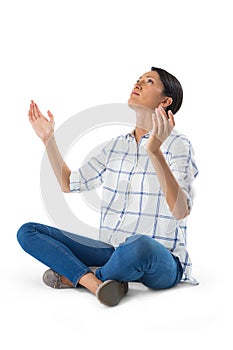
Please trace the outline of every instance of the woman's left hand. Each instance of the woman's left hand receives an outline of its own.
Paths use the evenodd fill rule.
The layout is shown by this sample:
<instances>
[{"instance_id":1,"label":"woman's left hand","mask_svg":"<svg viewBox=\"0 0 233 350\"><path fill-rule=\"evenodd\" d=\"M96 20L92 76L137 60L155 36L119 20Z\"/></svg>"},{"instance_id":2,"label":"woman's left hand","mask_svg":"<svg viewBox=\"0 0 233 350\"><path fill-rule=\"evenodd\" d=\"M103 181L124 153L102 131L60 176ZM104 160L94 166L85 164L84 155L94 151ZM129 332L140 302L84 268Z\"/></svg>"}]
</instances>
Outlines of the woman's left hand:
<instances>
[{"instance_id":1,"label":"woman's left hand","mask_svg":"<svg viewBox=\"0 0 233 350\"><path fill-rule=\"evenodd\" d=\"M174 117L172 112L169 109L168 113L161 107L155 109L155 113L152 114L152 121L153 125L151 134L149 138L146 146L146 150L150 153L156 154L162 144L167 138L171 133L175 125Z\"/></svg>"}]
</instances>

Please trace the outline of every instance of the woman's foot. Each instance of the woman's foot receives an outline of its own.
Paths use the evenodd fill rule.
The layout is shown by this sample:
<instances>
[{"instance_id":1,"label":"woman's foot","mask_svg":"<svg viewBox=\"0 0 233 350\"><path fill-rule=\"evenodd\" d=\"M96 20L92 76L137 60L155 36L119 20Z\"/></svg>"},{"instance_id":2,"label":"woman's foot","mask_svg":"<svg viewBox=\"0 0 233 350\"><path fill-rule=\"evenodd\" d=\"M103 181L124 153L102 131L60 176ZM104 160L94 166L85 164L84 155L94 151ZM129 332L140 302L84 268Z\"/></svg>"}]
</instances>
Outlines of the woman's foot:
<instances>
[{"instance_id":1,"label":"woman's foot","mask_svg":"<svg viewBox=\"0 0 233 350\"><path fill-rule=\"evenodd\" d=\"M97 299L103 304L107 306L114 306L118 305L122 298L127 294L128 290L128 283L126 282L120 282L113 280L107 280L100 285L96 293Z\"/></svg>"},{"instance_id":2,"label":"woman's foot","mask_svg":"<svg viewBox=\"0 0 233 350\"><path fill-rule=\"evenodd\" d=\"M117 305L120 301L126 294L128 291L128 283L126 282L120 282L113 280L108 280L103 282L96 277L95 274L91 273L87 273L79 280L79 284L80 284L96 295L97 299L103 304L107 306L113 306Z\"/></svg>"},{"instance_id":3,"label":"woman's foot","mask_svg":"<svg viewBox=\"0 0 233 350\"><path fill-rule=\"evenodd\" d=\"M45 284L53 288L59 289L70 288L74 288L74 286L71 281L70 281L66 278L65 277L60 275L51 269L48 269L44 274L42 279Z\"/></svg>"},{"instance_id":4,"label":"woman's foot","mask_svg":"<svg viewBox=\"0 0 233 350\"><path fill-rule=\"evenodd\" d=\"M101 303L107 306L113 306L117 305L120 301L126 294L128 291L128 282L120 282L112 280L108 280L104 282L98 279L93 272L91 272L86 274L81 277L78 283L87 289L94 294ZM43 278L44 283L49 286L53 288L59 289L70 288L74 288L72 282L65 277L57 273L51 269L49 269L44 273Z\"/></svg>"}]
</instances>

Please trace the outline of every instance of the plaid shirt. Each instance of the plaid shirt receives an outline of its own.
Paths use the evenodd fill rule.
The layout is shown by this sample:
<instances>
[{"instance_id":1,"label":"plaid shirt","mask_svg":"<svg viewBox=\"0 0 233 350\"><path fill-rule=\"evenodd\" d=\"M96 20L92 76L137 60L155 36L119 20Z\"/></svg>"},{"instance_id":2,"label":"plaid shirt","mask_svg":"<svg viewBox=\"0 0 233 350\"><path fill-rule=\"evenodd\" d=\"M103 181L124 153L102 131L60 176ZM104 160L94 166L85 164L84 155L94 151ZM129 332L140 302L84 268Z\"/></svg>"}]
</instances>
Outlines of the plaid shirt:
<instances>
[{"instance_id":1,"label":"plaid shirt","mask_svg":"<svg viewBox=\"0 0 233 350\"><path fill-rule=\"evenodd\" d=\"M153 165L145 148L150 132L144 135L137 144L133 131L119 136L109 141L98 155L93 157L76 171L71 171L70 182L70 192L79 192L93 189L103 184L103 191L101 207L100 230L100 240L108 243L116 247L130 236L134 234L148 235L162 244L174 255L178 257L182 265L184 273L181 281L186 281L194 284L198 282L191 275L191 261L186 248L186 224L187 218L179 220L172 216L163 193ZM181 188L185 191L190 209L193 203L194 193L192 183L198 172L194 159L193 148L187 137L174 130L161 146L163 154Z\"/></svg>"}]
</instances>

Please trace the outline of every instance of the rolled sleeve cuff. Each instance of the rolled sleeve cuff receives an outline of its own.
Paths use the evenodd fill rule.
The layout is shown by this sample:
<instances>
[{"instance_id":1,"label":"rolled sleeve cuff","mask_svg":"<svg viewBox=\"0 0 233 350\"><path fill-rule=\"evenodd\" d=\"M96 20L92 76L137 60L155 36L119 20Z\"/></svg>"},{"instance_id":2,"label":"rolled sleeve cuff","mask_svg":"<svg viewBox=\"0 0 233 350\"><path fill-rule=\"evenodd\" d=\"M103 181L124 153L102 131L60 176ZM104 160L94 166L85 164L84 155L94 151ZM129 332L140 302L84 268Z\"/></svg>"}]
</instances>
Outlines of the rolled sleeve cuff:
<instances>
[{"instance_id":1,"label":"rolled sleeve cuff","mask_svg":"<svg viewBox=\"0 0 233 350\"><path fill-rule=\"evenodd\" d=\"M193 194L191 194L186 190L187 189L183 187L182 189L186 195L187 199L187 203L189 211L189 213L191 212L193 204Z\"/></svg>"},{"instance_id":2,"label":"rolled sleeve cuff","mask_svg":"<svg viewBox=\"0 0 233 350\"><path fill-rule=\"evenodd\" d=\"M80 180L79 175L77 171L71 171L70 178L69 177L70 183L70 192L80 192L81 183Z\"/></svg>"}]
</instances>

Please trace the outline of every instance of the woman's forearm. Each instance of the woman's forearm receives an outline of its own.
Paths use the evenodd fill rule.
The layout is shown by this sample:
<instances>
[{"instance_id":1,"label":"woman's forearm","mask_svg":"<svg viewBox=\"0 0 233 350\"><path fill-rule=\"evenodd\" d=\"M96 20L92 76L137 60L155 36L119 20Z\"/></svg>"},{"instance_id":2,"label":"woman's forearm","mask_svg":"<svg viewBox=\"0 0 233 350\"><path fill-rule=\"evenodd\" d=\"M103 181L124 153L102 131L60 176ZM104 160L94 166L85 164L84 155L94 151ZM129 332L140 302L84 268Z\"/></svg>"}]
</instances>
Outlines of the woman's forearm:
<instances>
[{"instance_id":1,"label":"woman's forearm","mask_svg":"<svg viewBox=\"0 0 233 350\"><path fill-rule=\"evenodd\" d=\"M70 192L70 188L69 186L70 180L69 180L71 172L70 170L64 161L61 155L57 145L56 142L54 135L50 137L49 141L43 140L45 141L43 141L46 147L47 154L51 165L57 179L60 185L63 192Z\"/></svg>"},{"instance_id":2,"label":"woman's forearm","mask_svg":"<svg viewBox=\"0 0 233 350\"><path fill-rule=\"evenodd\" d=\"M189 214L189 210L188 206L187 197L184 191L182 190L174 176L165 159L160 149L155 153L148 153L155 170L163 192L166 198L167 203L172 214L176 219L181 219L185 217Z\"/></svg>"}]
</instances>

